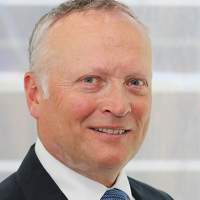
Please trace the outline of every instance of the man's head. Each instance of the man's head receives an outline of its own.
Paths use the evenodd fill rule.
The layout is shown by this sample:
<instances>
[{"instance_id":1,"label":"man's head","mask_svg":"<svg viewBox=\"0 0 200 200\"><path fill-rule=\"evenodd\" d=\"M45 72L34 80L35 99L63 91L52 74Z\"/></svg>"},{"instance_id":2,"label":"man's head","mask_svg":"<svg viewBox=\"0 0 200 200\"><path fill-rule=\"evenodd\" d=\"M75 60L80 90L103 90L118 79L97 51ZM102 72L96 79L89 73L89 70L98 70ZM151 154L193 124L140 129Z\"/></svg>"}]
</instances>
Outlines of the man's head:
<instances>
[{"instance_id":1,"label":"man's head","mask_svg":"<svg viewBox=\"0 0 200 200\"><path fill-rule=\"evenodd\" d=\"M44 52L36 52L35 57L38 60L35 63L36 69L32 70L35 74L27 73L25 77L25 87L29 109L32 115L37 121L37 129L39 137L46 149L56 158L68 167L89 178L99 182L109 187L113 184L119 172L136 154L143 142L146 135L150 118L151 108L151 101L152 55L150 42L143 27L130 15L118 9L100 9L88 7L87 11L75 11L61 17L53 23L45 34L43 48ZM49 70L48 79L43 79L48 81L49 93L49 98L45 99L39 76L41 72L43 65L45 74ZM114 1L100 1L105 3Z\"/></svg>"},{"instance_id":2,"label":"man's head","mask_svg":"<svg viewBox=\"0 0 200 200\"><path fill-rule=\"evenodd\" d=\"M49 98L48 85L48 78L51 71L52 62L55 56L54 52L49 49L47 44L46 37L51 29L54 23L60 19L73 12L79 12L83 11L85 12L90 9L93 9L101 11L111 11L113 10L117 12L121 11L127 14L136 20L141 26L144 30L148 37L148 29L135 15L130 9L130 8L123 4L114 0L71 0L61 4L53 9L41 18L36 24L30 39L29 48L29 55L30 71L35 74L35 75L39 80L40 85L42 86L44 93L44 98Z\"/></svg>"}]
</instances>

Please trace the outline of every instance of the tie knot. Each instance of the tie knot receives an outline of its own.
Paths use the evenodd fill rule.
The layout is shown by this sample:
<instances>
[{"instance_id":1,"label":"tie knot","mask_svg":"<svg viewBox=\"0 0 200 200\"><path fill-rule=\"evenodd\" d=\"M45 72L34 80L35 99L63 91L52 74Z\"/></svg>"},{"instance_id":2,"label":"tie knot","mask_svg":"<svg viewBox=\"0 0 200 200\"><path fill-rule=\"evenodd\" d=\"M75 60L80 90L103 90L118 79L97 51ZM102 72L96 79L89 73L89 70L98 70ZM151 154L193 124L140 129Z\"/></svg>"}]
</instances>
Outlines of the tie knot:
<instances>
[{"instance_id":1,"label":"tie knot","mask_svg":"<svg viewBox=\"0 0 200 200\"><path fill-rule=\"evenodd\" d=\"M102 200L128 200L126 193L120 190L113 188L115 189L108 190L106 191L101 199Z\"/></svg>"}]
</instances>

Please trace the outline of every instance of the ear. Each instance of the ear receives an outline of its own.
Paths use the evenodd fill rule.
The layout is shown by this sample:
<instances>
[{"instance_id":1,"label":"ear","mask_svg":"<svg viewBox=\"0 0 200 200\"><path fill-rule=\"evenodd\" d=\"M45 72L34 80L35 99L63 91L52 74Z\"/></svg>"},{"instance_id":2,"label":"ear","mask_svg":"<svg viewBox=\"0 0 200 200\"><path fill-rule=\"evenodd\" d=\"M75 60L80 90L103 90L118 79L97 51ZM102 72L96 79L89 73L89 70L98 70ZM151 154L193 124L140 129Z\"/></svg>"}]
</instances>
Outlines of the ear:
<instances>
[{"instance_id":1,"label":"ear","mask_svg":"<svg viewBox=\"0 0 200 200\"><path fill-rule=\"evenodd\" d=\"M39 85L37 80L35 76L31 72L27 72L24 77L24 90L25 88L26 98L27 102L30 113L35 119L39 119L39 91Z\"/></svg>"}]
</instances>

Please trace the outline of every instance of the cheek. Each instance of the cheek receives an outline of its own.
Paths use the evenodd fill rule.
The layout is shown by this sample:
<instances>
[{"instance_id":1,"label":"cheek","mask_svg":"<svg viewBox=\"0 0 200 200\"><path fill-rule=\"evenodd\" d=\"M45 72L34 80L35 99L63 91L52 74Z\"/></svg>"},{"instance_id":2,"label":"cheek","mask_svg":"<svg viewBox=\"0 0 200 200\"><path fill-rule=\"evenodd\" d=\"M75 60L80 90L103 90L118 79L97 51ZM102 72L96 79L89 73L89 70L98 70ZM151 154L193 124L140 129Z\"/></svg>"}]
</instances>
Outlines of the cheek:
<instances>
[{"instance_id":1,"label":"cheek","mask_svg":"<svg viewBox=\"0 0 200 200\"><path fill-rule=\"evenodd\" d=\"M143 98L140 98L136 101L138 102L135 102L133 110L134 110L134 113L137 119L142 121L143 123L147 123L145 122L149 121L151 113L151 98L147 97Z\"/></svg>"},{"instance_id":2,"label":"cheek","mask_svg":"<svg viewBox=\"0 0 200 200\"><path fill-rule=\"evenodd\" d=\"M69 107L70 111L72 117L73 115L73 118L76 118L81 119L83 116L83 118L88 116L92 114L95 110L97 105L96 106L96 102L95 99L89 96L88 97L76 96L78 97L73 97L73 100L72 98L70 102L69 100L70 109Z\"/></svg>"}]
</instances>

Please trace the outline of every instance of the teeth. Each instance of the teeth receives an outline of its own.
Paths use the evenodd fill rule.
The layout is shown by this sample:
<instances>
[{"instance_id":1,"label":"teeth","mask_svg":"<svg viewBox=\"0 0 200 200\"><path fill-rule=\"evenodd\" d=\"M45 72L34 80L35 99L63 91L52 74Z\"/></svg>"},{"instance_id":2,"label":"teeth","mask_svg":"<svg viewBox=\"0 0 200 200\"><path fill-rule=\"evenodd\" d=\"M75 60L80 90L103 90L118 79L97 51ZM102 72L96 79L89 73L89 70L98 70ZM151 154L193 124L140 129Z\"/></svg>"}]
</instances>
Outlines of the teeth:
<instances>
[{"instance_id":1,"label":"teeth","mask_svg":"<svg viewBox=\"0 0 200 200\"><path fill-rule=\"evenodd\" d=\"M114 130L114 134L118 134L119 132L119 130Z\"/></svg>"},{"instance_id":2,"label":"teeth","mask_svg":"<svg viewBox=\"0 0 200 200\"><path fill-rule=\"evenodd\" d=\"M103 132L111 134L121 134L125 132L125 130L123 129L114 129L116 130L112 129L105 129L99 128L95 128L96 131Z\"/></svg>"},{"instance_id":3,"label":"teeth","mask_svg":"<svg viewBox=\"0 0 200 200\"><path fill-rule=\"evenodd\" d=\"M108 129L103 129L102 132L108 133Z\"/></svg>"},{"instance_id":4,"label":"teeth","mask_svg":"<svg viewBox=\"0 0 200 200\"><path fill-rule=\"evenodd\" d=\"M112 134L114 131L115 130L109 129L108 128L108 133Z\"/></svg>"}]
</instances>

